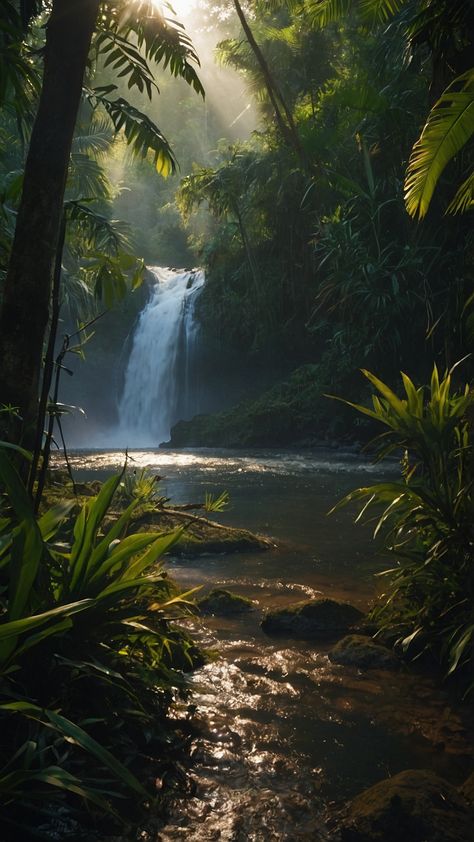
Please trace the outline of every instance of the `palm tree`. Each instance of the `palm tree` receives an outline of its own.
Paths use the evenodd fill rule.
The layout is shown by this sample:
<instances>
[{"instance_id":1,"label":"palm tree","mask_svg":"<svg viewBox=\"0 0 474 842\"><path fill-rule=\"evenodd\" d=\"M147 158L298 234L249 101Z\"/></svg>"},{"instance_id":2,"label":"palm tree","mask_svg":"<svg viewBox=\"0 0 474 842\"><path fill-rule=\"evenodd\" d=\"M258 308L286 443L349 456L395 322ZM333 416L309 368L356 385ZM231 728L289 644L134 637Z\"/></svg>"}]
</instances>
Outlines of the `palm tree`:
<instances>
[{"instance_id":1,"label":"palm tree","mask_svg":"<svg viewBox=\"0 0 474 842\"><path fill-rule=\"evenodd\" d=\"M52 4L43 0L24 0L22 21L13 0L6 0L10 20L14 22L18 32L40 11L46 19L46 37L42 85L26 161L23 190L5 284L0 321L0 403L17 407L23 420L22 430L16 432L27 444L32 442L37 412L38 389L44 339L49 317L53 269L60 235L64 194L72 142L92 41L98 54L104 56L108 66L127 78L129 87L135 87L151 96L156 86L149 62L161 62L174 76L182 78L198 92L204 93L193 64L198 61L189 39L178 24L165 18L151 0L53 0ZM165 175L175 167L170 147L156 125L152 121L117 94L117 86L111 85L105 88L87 89L87 95L93 107L102 106L110 116L117 131L123 129L126 139L142 155L153 152L158 170ZM10 79L18 79L23 67L19 64L10 69Z\"/></svg>"}]
</instances>

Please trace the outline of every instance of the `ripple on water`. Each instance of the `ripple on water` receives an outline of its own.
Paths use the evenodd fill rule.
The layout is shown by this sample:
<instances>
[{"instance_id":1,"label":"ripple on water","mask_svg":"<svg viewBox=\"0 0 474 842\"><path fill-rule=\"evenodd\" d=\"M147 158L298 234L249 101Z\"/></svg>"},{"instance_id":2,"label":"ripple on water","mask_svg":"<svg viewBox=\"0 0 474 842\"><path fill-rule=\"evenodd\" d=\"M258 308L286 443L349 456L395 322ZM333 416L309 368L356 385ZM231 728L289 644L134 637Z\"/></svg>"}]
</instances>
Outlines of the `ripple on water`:
<instances>
[{"instance_id":1,"label":"ripple on water","mask_svg":"<svg viewBox=\"0 0 474 842\"><path fill-rule=\"evenodd\" d=\"M208 840L298 842L306 840L327 841L326 819L328 803L335 799L340 802L378 780L408 767L432 767L442 774L463 776L468 748L467 734L459 717L450 709L445 696L437 692L430 681L406 674L370 673L370 677L331 664L323 650L304 644L262 642L245 635L219 639L221 659L204 667L191 680L194 701L198 709L198 727L191 769L194 785L193 798L176 801L166 828L157 837L164 842L181 839L201 842ZM209 630L203 630L205 643L209 644Z\"/></svg>"},{"instance_id":2,"label":"ripple on water","mask_svg":"<svg viewBox=\"0 0 474 842\"><path fill-rule=\"evenodd\" d=\"M175 800L168 825L157 833L141 835L144 842L183 840L187 842L273 842L327 841L325 818L328 803L348 799L376 781L407 768L430 768L456 783L464 779L471 746L464 722L432 682L403 670L396 674L371 672L367 674L329 663L324 646L266 638L260 629L258 610L240 618L206 618L206 624L193 628L203 647L219 651L221 656L191 677L192 700L197 706L197 728L190 771L194 786L192 797ZM131 453L137 466L148 466L169 478L169 494L184 501L194 500L202 489L229 488L234 507L225 517L293 544L255 556L216 557L172 563L172 573L184 586L201 582L235 589L253 599L258 606L272 607L323 593L356 601L367 598L369 538L359 539L351 524L351 514L343 511L328 522L326 511L346 492L360 483L360 473L375 473L380 469L350 455L316 453L294 454L144 451ZM123 453L74 454L74 466L101 477L123 463Z\"/></svg>"}]
</instances>

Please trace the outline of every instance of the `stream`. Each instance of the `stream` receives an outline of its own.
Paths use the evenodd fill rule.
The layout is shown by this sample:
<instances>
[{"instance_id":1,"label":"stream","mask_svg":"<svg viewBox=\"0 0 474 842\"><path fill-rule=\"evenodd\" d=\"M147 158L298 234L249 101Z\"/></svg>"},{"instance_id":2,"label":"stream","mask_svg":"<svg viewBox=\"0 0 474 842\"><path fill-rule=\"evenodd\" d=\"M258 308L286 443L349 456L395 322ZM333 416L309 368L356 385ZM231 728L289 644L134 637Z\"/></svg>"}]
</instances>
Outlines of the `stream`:
<instances>
[{"instance_id":1,"label":"stream","mask_svg":"<svg viewBox=\"0 0 474 842\"><path fill-rule=\"evenodd\" d=\"M266 637L259 627L262 611L322 594L366 607L384 579L373 575L390 565L377 552L369 526L353 526L354 512L345 507L329 517L326 512L352 488L371 484L384 476L381 468L350 452L336 451L298 452L162 451L132 451L130 456L137 469L146 466L161 476L160 490L176 504L202 501L206 492L217 494L227 489L231 502L228 511L214 516L222 523L241 526L274 539L275 547L266 552L169 560L170 573L184 586L226 587L255 601L255 612L231 618L203 618L192 631L202 645L219 655L190 678L199 735L193 746L193 795L176 803L168 825L156 835L141 834L143 840L202 842L218 840L225 842L292 842L329 839L325 820L344 801L379 780L409 768L430 768L457 785L468 775L470 759L470 725L460 705L453 707L447 693L428 678L405 668L399 672L365 671L331 664L326 655L329 645ZM123 464L123 452L83 450L70 456L78 480L103 479Z\"/></svg>"}]
</instances>

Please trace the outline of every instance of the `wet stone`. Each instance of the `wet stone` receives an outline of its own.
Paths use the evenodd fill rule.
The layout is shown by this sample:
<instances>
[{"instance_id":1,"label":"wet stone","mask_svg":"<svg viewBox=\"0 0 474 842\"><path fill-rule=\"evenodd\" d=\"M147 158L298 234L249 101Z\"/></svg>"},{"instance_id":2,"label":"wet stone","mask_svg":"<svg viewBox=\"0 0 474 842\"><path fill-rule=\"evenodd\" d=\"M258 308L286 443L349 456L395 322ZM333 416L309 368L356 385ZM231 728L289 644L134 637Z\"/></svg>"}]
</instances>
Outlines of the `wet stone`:
<instances>
[{"instance_id":1,"label":"wet stone","mask_svg":"<svg viewBox=\"0 0 474 842\"><path fill-rule=\"evenodd\" d=\"M465 798L450 784L430 771L420 770L408 770L380 782L360 794L352 801L340 826L340 842L409 842L474 842L474 832L469 807Z\"/></svg>"},{"instance_id":2,"label":"wet stone","mask_svg":"<svg viewBox=\"0 0 474 842\"><path fill-rule=\"evenodd\" d=\"M350 604L324 598L320 598L297 603L286 608L267 613L261 624L262 629L268 634L277 634L302 639L331 639L345 634L350 631L352 627L362 619L363 613L358 609Z\"/></svg>"},{"instance_id":3,"label":"wet stone","mask_svg":"<svg viewBox=\"0 0 474 842\"><path fill-rule=\"evenodd\" d=\"M346 636L339 641L328 653L329 659L334 663L346 666L352 666L361 669L397 669L400 665L400 661L394 652L388 648L373 641L371 637L364 635L355 634Z\"/></svg>"},{"instance_id":4,"label":"wet stone","mask_svg":"<svg viewBox=\"0 0 474 842\"><path fill-rule=\"evenodd\" d=\"M197 603L201 612L205 614L211 614L225 616L247 613L254 610L254 603L249 599L225 589L213 589Z\"/></svg>"}]
</instances>

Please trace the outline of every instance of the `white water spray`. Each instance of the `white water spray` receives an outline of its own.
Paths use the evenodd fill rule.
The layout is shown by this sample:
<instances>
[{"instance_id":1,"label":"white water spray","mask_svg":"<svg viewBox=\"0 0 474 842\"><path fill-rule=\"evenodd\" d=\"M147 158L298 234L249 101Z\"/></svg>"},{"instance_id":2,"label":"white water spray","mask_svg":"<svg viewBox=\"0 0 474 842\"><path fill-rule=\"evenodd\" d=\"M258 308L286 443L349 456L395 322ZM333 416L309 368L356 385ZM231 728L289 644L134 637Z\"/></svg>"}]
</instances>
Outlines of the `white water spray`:
<instances>
[{"instance_id":1,"label":"white water spray","mask_svg":"<svg viewBox=\"0 0 474 842\"><path fill-rule=\"evenodd\" d=\"M130 448L151 446L155 447L169 439L171 427L178 419L190 417L199 410L197 385L192 371L198 328L195 318L195 302L204 283L203 271L181 272L152 266L151 270L156 280L149 302L141 314L133 336L133 345L125 373L123 392L119 402L119 426L117 437L121 444Z\"/></svg>"}]
</instances>

